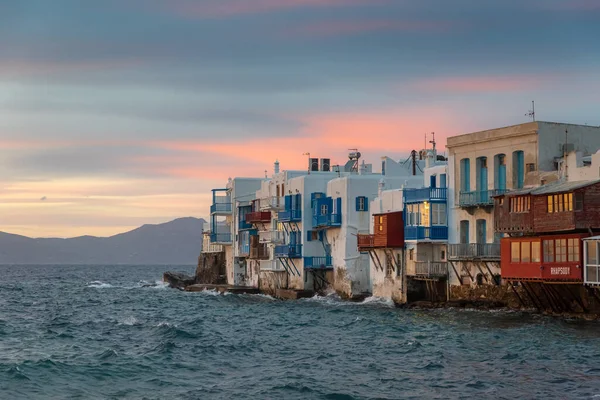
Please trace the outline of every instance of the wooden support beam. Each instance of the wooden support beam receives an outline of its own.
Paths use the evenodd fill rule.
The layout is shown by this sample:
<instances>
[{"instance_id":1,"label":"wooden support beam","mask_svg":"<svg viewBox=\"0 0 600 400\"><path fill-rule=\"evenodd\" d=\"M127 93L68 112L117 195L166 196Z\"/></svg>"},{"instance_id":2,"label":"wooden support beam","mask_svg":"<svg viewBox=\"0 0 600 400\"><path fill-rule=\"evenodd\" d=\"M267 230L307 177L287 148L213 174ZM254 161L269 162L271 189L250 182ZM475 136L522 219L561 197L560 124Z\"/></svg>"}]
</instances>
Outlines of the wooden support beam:
<instances>
[{"instance_id":1,"label":"wooden support beam","mask_svg":"<svg viewBox=\"0 0 600 400\"><path fill-rule=\"evenodd\" d=\"M524 307L526 307L526 305L519 294L518 295L518 291L515 288L512 281L509 281L509 285L515 294L518 299L519 299L520 304Z\"/></svg>"},{"instance_id":2,"label":"wooden support beam","mask_svg":"<svg viewBox=\"0 0 600 400\"><path fill-rule=\"evenodd\" d=\"M461 285L463 285L462 276L460 275L459 274L452 261L450 261L450 263L454 272L458 279Z\"/></svg>"},{"instance_id":3,"label":"wooden support beam","mask_svg":"<svg viewBox=\"0 0 600 400\"><path fill-rule=\"evenodd\" d=\"M476 264L478 269L483 277L484 277L487 283L489 283L489 281L488 277L484 274L483 270L482 270L480 265L478 261Z\"/></svg>"},{"instance_id":4,"label":"wooden support beam","mask_svg":"<svg viewBox=\"0 0 600 400\"><path fill-rule=\"evenodd\" d=\"M500 283L500 279L496 280L496 279L493 274L488 264L488 262L484 262L485 265L490 275L490 276L493 280L495 284L499 286L501 282Z\"/></svg>"},{"instance_id":5,"label":"wooden support beam","mask_svg":"<svg viewBox=\"0 0 600 400\"><path fill-rule=\"evenodd\" d=\"M574 300L577 302L582 309L584 313L588 311L587 310L580 296L576 296L571 290L569 286L570 285L565 285L566 289Z\"/></svg>"},{"instance_id":6,"label":"wooden support beam","mask_svg":"<svg viewBox=\"0 0 600 400\"><path fill-rule=\"evenodd\" d=\"M560 309L556 306L554 302L551 298L549 294L548 295L547 290L544 284L542 283L538 285L542 293L548 302L548 303L553 311L553 312L558 313L560 313Z\"/></svg>"},{"instance_id":7,"label":"wooden support beam","mask_svg":"<svg viewBox=\"0 0 600 400\"><path fill-rule=\"evenodd\" d=\"M472 282L476 281L470 272L469 268L467 268L464 262L460 265L462 266L462 270L466 271Z\"/></svg>"},{"instance_id":8,"label":"wooden support beam","mask_svg":"<svg viewBox=\"0 0 600 400\"><path fill-rule=\"evenodd\" d=\"M531 287L530 288L527 282L521 282L522 287L524 288L526 293L534 305L540 312L544 311L544 309L541 301L537 296Z\"/></svg>"}]
</instances>

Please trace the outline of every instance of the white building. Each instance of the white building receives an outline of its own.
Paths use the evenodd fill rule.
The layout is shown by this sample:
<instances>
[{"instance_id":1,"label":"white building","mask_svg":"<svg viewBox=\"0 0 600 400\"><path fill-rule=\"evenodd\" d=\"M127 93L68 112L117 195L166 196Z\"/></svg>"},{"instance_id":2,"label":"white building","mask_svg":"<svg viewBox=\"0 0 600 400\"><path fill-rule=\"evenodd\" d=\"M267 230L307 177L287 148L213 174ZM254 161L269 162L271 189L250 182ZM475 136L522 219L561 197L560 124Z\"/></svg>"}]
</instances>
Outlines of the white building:
<instances>
[{"instance_id":1,"label":"white building","mask_svg":"<svg viewBox=\"0 0 600 400\"><path fill-rule=\"evenodd\" d=\"M450 264L450 284L457 285L500 284L500 235L495 234L494 227L493 196L512 190L533 187L558 179L557 171L563 155L574 150L589 154L600 146L600 128L588 126L543 122L531 122L518 125L455 136L448 138L447 147L449 152L448 169L449 242L448 257Z\"/></svg>"},{"instance_id":2,"label":"white building","mask_svg":"<svg viewBox=\"0 0 600 400\"><path fill-rule=\"evenodd\" d=\"M211 232L210 237L211 244L223 246L225 253L227 284L237 286L258 286L258 272L248 268L247 259L249 255L249 240L252 227L245 224L245 215L248 211L251 202L255 197L256 190L261 186L262 178L235 178L229 180L225 188L221 189L213 189L213 202L211 206L210 227Z\"/></svg>"}]
</instances>

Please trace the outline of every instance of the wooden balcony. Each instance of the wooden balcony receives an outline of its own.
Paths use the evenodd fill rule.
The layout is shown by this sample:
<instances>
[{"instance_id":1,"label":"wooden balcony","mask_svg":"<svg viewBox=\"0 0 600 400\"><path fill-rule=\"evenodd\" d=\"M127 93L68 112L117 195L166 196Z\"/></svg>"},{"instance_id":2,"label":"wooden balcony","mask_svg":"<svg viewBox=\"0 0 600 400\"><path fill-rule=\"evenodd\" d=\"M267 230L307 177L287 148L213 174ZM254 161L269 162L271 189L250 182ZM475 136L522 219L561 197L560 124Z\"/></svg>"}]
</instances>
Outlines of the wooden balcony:
<instances>
[{"instance_id":1,"label":"wooden balcony","mask_svg":"<svg viewBox=\"0 0 600 400\"><path fill-rule=\"evenodd\" d=\"M264 260L268 260L270 257L269 250L266 244L258 244L257 246L251 247L250 248L249 258L252 259Z\"/></svg>"},{"instance_id":2,"label":"wooden balcony","mask_svg":"<svg viewBox=\"0 0 600 400\"><path fill-rule=\"evenodd\" d=\"M245 219L246 223L250 224L261 223L267 223L271 222L271 212L269 211L260 211L256 212L252 212L248 213L245 215Z\"/></svg>"},{"instance_id":3,"label":"wooden balcony","mask_svg":"<svg viewBox=\"0 0 600 400\"><path fill-rule=\"evenodd\" d=\"M415 261L415 276L419 277L436 279L437 278L446 277L448 274L448 267L447 262L443 261Z\"/></svg>"},{"instance_id":4,"label":"wooden balcony","mask_svg":"<svg viewBox=\"0 0 600 400\"><path fill-rule=\"evenodd\" d=\"M358 234L357 237L358 247L358 251L361 252L365 252L371 250L375 248L374 240L375 236L372 234Z\"/></svg>"},{"instance_id":5,"label":"wooden balcony","mask_svg":"<svg viewBox=\"0 0 600 400\"><path fill-rule=\"evenodd\" d=\"M259 242L262 243L269 243L280 244L284 243L285 239L285 232L283 231L279 231L276 230L272 231L263 231L259 232Z\"/></svg>"}]
</instances>

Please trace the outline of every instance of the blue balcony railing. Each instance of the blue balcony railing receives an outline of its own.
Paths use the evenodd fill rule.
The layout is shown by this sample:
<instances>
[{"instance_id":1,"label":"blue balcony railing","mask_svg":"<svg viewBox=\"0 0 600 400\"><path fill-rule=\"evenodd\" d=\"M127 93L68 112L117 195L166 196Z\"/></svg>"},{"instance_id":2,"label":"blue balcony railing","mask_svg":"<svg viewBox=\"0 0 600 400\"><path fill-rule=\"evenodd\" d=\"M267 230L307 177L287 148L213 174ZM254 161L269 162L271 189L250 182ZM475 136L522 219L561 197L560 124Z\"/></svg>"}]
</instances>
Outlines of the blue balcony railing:
<instances>
[{"instance_id":1,"label":"blue balcony railing","mask_svg":"<svg viewBox=\"0 0 600 400\"><path fill-rule=\"evenodd\" d=\"M297 244L295 245L279 245L275 247L274 253L275 257L288 258L302 258L302 244Z\"/></svg>"},{"instance_id":2,"label":"blue balcony railing","mask_svg":"<svg viewBox=\"0 0 600 400\"><path fill-rule=\"evenodd\" d=\"M473 191L465 192L461 191L459 197L459 206L464 207L491 206L495 203L493 197L506 193L506 189L494 189L492 190L487 190Z\"/></svg>"},{"instance_id":3,"label":"blue balcony railing","mask_svg":"<svg viewBox=\"0 0 600 400\"><path fill-rule=\"evenodd\" d=\"M320 227L337 227L341 226L341 214L337 213L335 214L313 215L313 227L319 228Z\"/></svg>"},{"instance_id":4,"label":"blue balcony railing","mask_svg":"<svg viewBox=\"0 0 600 400\"><path fill-rule=\"evenodd\" d=\"M210 210L211 213L231 213L232 211L232 203L216 203L211 205Z\"/></svg>"},{"instance_id":5,"label":"blue balcony railing","mask_svg":"<svg viewBox=\"0 0 600 400\"><path fill-rule=\"evenodd\" d=\"M249 256L250 252L250 247L249 243L244 243L239 245L239 255L242 256Z\"/></svg>"},{"instance_id":6,"label":"blue balcony railing","mask_svg":"<svg viewBox=\"0 0 600 400\"><path fill-rule=\"evenodd\" d=\"M406 226L404 230L405 232L405 240L448 240L448 226L433 226L429 227L421 226Z\"/></svg>"},{"instance_id":7,"label":"blue balcony railing","mask_svg":"<svg viewBox=\"0 0 600 400\"><path fill-rule=\"evenodd\" d=\"M445 201L447 198L447 188L428 188L410 189L403 189L404 203L410 203L428 201Z\"/></svg>"},{"instance_id":8,"label":"blue balcony railing","mask_svg":"<svg viewBox=\"0 0 600 400\"><path fill-rule=\"evenodd\" d=\"M278 214L278 218L279 222L297 222L301 221L301 210L297 209L290 209L292 210L287 210L279 212Z\"/></svg>"},{"instance_id":9,"label":"blue balcony railing","mask_svg":"<svg viewBox=\"0 0 600 400\"><path fill-rule=\"evenodd\" d=\"M332 257L329 255L325 256L315 257L304 257L304 269L331 269L333 266L332 261Z\"/></svg>"},{"instance_id":10,"label":"blue balcony railing","mask_svg":"<svg viewBox=\"0 0 600 400\"><path fill-rule=\"evenodd\" d=\"M210 236L210 241L211 243L224 244L231 243L232 241L232 237L231 233L211 233Z\"/></svg>"}]
</instances>

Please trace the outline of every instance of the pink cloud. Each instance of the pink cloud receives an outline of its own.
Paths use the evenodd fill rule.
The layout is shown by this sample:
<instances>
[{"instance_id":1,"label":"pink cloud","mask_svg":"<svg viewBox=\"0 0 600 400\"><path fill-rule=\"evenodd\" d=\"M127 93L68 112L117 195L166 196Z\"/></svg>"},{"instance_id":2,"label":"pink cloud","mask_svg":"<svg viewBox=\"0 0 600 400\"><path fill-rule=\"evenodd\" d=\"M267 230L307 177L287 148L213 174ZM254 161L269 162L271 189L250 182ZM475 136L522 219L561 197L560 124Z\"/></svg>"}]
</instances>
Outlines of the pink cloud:
<instances>
[{"instance_id":1,"label":"pink cloud","mask_svg":"<svg viewBox=\"0 0 600 400\"><path fill-rule=\"evenodd\" d=\"M357 5L366 5L383 4L389 2L386 0L213 0L201 2L186 0L174 0L164 4L165 8L176 14L188 17L227 17L239 15L263 13L282 11L299 8L332 7L341 7Z\"/></svg>"},{"instance_id":2,"label":"pink cloud","mask_svg":"<svg viewBox=\"0 0 600 400\"><path fill-rule=\"evenodd\" d=\"M507 75L505 76L469 76L447 77L435 78L418 81L412 85L415 89L431 92L450 92L459 93L482 92L509 92L527 90L539 88L551 80L549 76L533 75Z\"/></svg>"}]
</instances>

